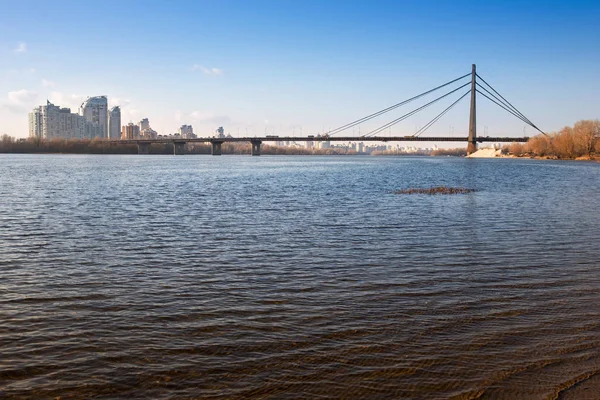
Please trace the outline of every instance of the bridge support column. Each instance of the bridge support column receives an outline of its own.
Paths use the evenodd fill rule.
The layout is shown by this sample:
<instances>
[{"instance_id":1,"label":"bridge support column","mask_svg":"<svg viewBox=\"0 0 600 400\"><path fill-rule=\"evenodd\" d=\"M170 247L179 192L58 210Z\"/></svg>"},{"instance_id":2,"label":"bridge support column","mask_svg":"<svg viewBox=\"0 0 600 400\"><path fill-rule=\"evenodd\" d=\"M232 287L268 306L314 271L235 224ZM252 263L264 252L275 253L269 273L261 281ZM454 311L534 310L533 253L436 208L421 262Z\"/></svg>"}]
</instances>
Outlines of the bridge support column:
<instances>
[{"instance_id":1,"label":"bridge support column","mask_svg":"<svg viewBox=\"0 0 600 400\"><path fill-rule=\"evenodd\" d=\"M474 153L477 149L476 123L476 66L474 63L472 66L471 99L470 112L469 129L468 140L467 153L468 155Z\"/></svg>"},{"instance_id":2,"label":"bridge support column","mask_svg":"<svg viewBox=\"0 0 600 400\"><path fill-rule=\"evenodd\" d=\"M214 156L218 156L222 155L222 141L211 141L211 154Z\"/></svg>"},{"instance_id":3,"label":"bridge support column","mask_svg":"<svg viewBox=\"0 0 600 400\"><path fill-rule=\"evenodd\" d=\"M138 147L138 154L142 154L145 155L149 154L149 151L150 143L139 143L139 141L137 145Z\"/></svg>"},{"instance_id":4,"label":"bridge support column","mask_svg":"<svg viewBox=\"0 0 600 400\"><path fill-rule=\"evenodd\" d=\"M260 156L261 144L263 142L259 141L255 140L256 141L251 141L251 146L252 144L251 151L251 155L254 156Z\"/></svg>"},{"instance_id":5,"label":"bridge support column","mask_svg":"<svg viewBox=\"0 0 600 400\"><path fill-rule=\"evenodd\" d=\"M173 143L174 147L174 155L184 155L185 151L185 142L175 142Z\"/></svg>"}]
</instances>

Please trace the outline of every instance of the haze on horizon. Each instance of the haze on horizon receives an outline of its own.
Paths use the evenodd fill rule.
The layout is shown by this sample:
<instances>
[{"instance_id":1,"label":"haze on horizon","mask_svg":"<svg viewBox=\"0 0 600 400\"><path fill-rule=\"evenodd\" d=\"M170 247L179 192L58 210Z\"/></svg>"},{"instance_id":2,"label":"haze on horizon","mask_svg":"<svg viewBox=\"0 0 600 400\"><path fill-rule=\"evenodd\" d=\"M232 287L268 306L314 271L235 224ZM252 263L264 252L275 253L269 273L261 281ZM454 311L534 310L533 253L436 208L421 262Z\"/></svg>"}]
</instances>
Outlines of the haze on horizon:
<instances>
[{"instance_id":1,"label":"haze on horizon","mask_svg":"<svg viewBox=\"0 0 600 400\"><path fill-rule=\"evenodd\" d=\"M131 2L103 1L99 3L69 2L51 3L34 1L6 2L0 3L0 132L17 137L27 137L27 113L47 100L75 111L86 96L107 95L110 104L122 106L122 124L148 117L153 128L162 134L174 133L180 124L192 124L198 136L208 136L221 124L231 135L293 134L317 134L364 116L469 72L472 63L476 63L479 73L537 125L549 133L582 119L598 119L600 40L600 3L592 1L554 2L533 1L525 3L514 1L475 2L315 1L231 1ZM522 136L525 124L483 99L478 100L478 134ZM428 131L432 134L466 136L468 121L468 101L463 101ZM411 134L449 104L441 104L436 108L392 128L393 135ZM365 132L398 116L399 112L364 126ZM526 135L536 134L529 127Z\"/></svg>"}]
</instances>

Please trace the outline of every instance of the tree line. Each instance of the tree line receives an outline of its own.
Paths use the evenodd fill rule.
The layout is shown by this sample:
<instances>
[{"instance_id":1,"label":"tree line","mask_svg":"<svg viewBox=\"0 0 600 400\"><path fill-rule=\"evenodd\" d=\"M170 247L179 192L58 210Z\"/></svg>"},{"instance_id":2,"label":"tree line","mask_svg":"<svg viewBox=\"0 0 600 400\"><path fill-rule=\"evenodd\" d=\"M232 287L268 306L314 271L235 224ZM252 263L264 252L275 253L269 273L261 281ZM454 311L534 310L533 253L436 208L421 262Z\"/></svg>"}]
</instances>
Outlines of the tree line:
<instances>
[{"instance_id":1,"label":"tree line","mask_svg":"<svg viewBox=\"0 0 600 400\"><path fill-rule=\"evenodd\" d=\"M97 138L93 139L66 139L58 138L47 140L37 138L17 139L7 135L3 135L0 139L0 153L53 153L76 154L138 154L138 148L136 144L123 144ZM270 155L326 155L357 154L354 150L341 148L313 149L298 147L282 147L263 144L261 148L261 154ZM243 142L222 143L222 154L251 154L251 144ZM204 143L186 143L185 154L211 154L211 145ZM167 143L152 143L149 147L149 154L173 154L173 144Z\"/></svg>"},{"instance_id":2,"label":"tree line","mask_svg":"<svg viewBox=\"0 0 600 400\"><path fill-rule=\"evenodd\" d=\"M583 120L579 121L572 127L565 127L557 132L547 135L538 135L532 138L526 143L513 143L504 147L504 151L518 157L537 157L561 159L596 159L600 153L600 120Z\"/></svg>"}]
</instances>

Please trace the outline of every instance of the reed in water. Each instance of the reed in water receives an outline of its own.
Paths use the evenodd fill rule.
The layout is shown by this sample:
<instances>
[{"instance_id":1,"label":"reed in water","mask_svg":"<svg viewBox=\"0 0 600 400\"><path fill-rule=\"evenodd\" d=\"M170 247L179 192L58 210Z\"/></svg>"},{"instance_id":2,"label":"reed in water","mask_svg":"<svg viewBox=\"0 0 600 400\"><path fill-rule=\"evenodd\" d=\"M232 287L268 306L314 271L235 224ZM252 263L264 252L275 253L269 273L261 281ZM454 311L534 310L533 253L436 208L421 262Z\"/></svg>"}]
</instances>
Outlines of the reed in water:
<instances>
[{"instance_id":1,"label":"reed in water","mask_svg":"<svg viewBox=\"0 0 600 400\"><path fill-rule=\"evenodd\" d=\"M477 189L467 188L440 186L429 188L412 188L397 190L392 191L395 194L413 194L444 195L461 194L475 192Z\"/></svg>"}]
</instances>

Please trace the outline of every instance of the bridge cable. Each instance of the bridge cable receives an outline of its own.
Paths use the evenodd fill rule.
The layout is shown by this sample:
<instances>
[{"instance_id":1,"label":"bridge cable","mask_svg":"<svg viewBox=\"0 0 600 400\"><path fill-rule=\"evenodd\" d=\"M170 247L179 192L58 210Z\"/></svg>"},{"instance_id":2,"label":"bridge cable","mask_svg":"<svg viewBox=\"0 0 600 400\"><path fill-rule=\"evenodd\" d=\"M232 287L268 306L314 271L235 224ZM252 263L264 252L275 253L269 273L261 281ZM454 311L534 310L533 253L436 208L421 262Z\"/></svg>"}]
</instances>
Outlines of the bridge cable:
<instances>
[{"instance_id":1,"label":"bridge cable","mask_svg":"<svg viewBox=\"0 0 600 400\"><path fill-rule=\"evenodd\" d=\"M359 137L368 137L371 135L375 135L411 116L419 112L428 107L436 102L465 87L471 85L471 82L468 82L463 85L449 92L426 104L398 118L371 131L364 135Z\"/></svg>"},{"instance_id":2,"label":"bridge cable","mask_svg":"<svg viewBox=\"0 0 600 400\"><path fill-rule=\"evenodd\" d=\"M543 135L548 136L545 132L542 131L521 113L518 114L510 108L496 96L484 87L481 85L477 84L477 86L485 91L497 101L495 101L489 97L479 90L475 90L484 96L489 100L493 102L525 123L530 126L542 133Z\"/></svg>"},{"instance_id":3,"label":"bridge cable","mask_svg":"<svg viewBox=\"0 0 600 400\"><path fill-rule=\"evenodd\" d=\"M483 92L482 92L477 89L476 88L476 92L480 94L489 100L505 110L514 116L522 121L526 124L535 128L534 126L520 116L510 109L508 108L504 105L500 103L488 96Z\"/></svg>"},{"instance_id":4,"label":"bridge cable","mask_svg":"<svg viewBox=\"0 0 600 400\"><path fill-rule=\"evenodd\" d=\"M477 74L475 75L488 86L494 92L502 99L518 114L522 117L522 119L528 122L528 124L538 131L546 136L549 136L534 124L522 113L507 100L497 91L486 81L482 77Z\"/></svg>"},{"instance_id":5,"label":"bridge cable","mask_svg":"<svg viewBox=\"0 0 600 400\"><path fill-rule=\"evenodd\" d=\"M531 124L526 120L503 104L495 100L486 94L486 93L482 92L478 89L476 89L476 92L480 94L489 100L508 112L512 115L524 122L526 124L531 126Z\"/></svg>"},{"instance_id":6,"label":"bridge cable","mask_svg":"<svg viewBox=\"0 0 600 400\"><path fill-rule=\"evenodd\" d=\"M475 90L481 94L485 97L516 117L535 129L542 133L543 135L548 136L545 132L541 131L540 129L521 113L513 107L511 109L503 97L504 101L501 100L483 86L478 83L475 84L482 89L495 99L496 101L487 96L479 90Z\"/></svg>"},{"instance_id":7,"label":"bridge cable","mask_svg":"<svg viewBox=\"0 0 600 400\"><path fill-rule=\"evenodd\" d=\"M459 102L465 97L472 92L469 90L459 98L443 111L439 114L433 119L420 129L414 134L411 136L415 137L419 137L419 135L423 133L428 129L434 124Z\"/></svg>"},{"instance_id":8,"label":"bridge cable","mask_svg":"<svg viewBox=\"0 0 600 400\"><path fill-rule=\"evenodd\" d=\"M496 90L483 78L481 76L477 75L477 77L495 93L501 98L506 105L526 120L533 125L533 123L523 114L507 100ZM476 82L476 84L483 88L489 93L491 94L485 87ZM495 95L494 97L500 101Z\"/></svg>"},{"instance_id":9,"label":"bridge cable","mask_svg":"<svg viewBox=\"0 0 600 400\"><path fill-rule=\"evenodd\" d=\"M463 85L453 90L414 110L382 126L371 131L366 134L360 137L369 137L370 135L375 136L375 135L396 124L419 112L435 103L440 100L461 89L471 84L472 83L468 82Z\"/></svg>"},{"instance_id":10,"label":"bridge cable","mask_svg":"<svg viewBox=\"0 0 600 400\"><path fill-rule=\"evenodd\" d=\"M532 124L524 118L511 109L505 104L503 102L493 95L489 96L484 93L478 89L475 89L475 91L505 110L521 120L522 121L526 123L527 125L532 126Z\"/></svg>"},{"instance_id":11,"label":"bridge cable","mask_svg":"<svg viewBox=\"0 0 600 400\"><path fill-rule=\"evenodd\" d=\"M492 97L499 103L503 105L512 112L520 119L529 125L533 126L533 123L523 115L513 108L511 108L509 104L500 98L490 91L484 86L476 82L476 86L481 89L483 89L486 93Z\"/></svg>"},{"instance_id":12,"label":"bridge cable","mask_svg":"<svg viewBox=\"0 0 600 400\"><path fill-rule=\"evenodd\" d=\"M352 127L381 115L408 103L433 92L458 81L467 77L472 74L466 74L462 76L437 87L422 93L409 99L367 116L337 128L325 133L325 135L331 136Z\"/></svg>"}]
</instances>

